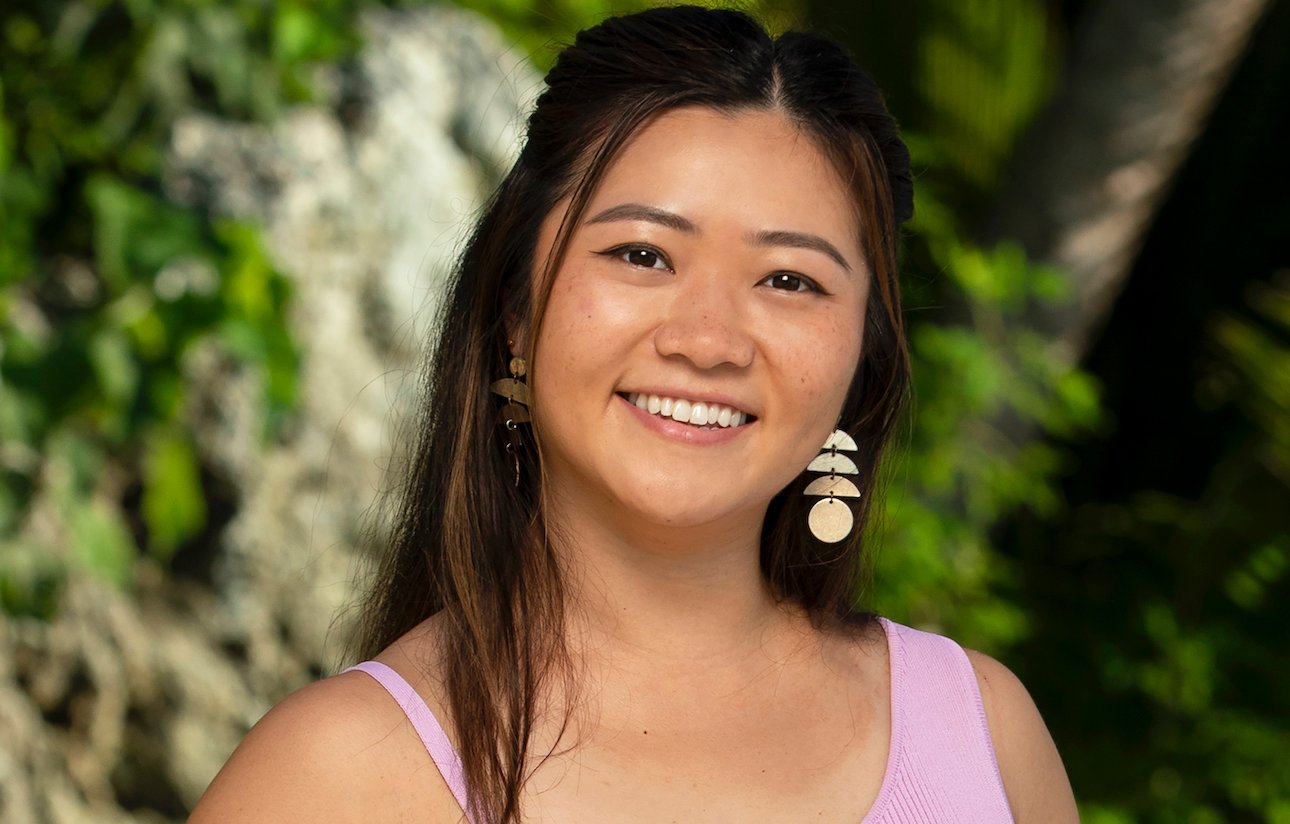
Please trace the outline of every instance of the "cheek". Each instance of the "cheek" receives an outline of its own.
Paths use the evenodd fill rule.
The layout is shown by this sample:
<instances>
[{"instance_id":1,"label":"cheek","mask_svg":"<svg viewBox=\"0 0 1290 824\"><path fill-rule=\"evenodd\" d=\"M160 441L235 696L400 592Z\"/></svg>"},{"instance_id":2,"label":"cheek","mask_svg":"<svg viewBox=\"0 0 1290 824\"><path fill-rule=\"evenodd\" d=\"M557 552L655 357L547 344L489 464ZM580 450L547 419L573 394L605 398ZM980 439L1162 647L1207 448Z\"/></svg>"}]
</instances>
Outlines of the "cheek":
<instances>
[{"instance_id":1,"label":"cheek","mask_svg":"<svg viewBox=\"0 0 1290 824\"><path fill-rule=\"evenodd\" d=\"M643 307L630 299L631 295L598 276L593 268L565 269L559 275L550 294L538 343L539 369L543 379L552 381L573 376L590 378L591 374L606 377L605 365L621 361L621 356L637 337L636 332L647 321L643 316Z\"/></svg>"},{"instance_id":2,"label":"cheek","mask_svg":"<svg viewBox=\"0 0 1290 824\"><path fill-rule=\"evenodd\" d=\"M792 459L787 463L798 473L816 456L837 423L858 364L861 351L861 333L858 321L848 313L840 312L835 315L823 315L815 319L819 323L781 327L788 329L779 336L777 371L782 375L783 401L787 405L782 411L792 424L795 445Z\"/></svg>"},{"instance_id":3,"label":"cheek","mask_svg":"<svg viewBox=\"0 0 1290 824\"><path fill-rule=\"evenodd\" d=\"M544 323L543 337L552 339L565 338L562 342L583 349L597 345L620 345L633 331L651 322L653 304L643 299L641 292L608 279L594 265L562 271L552 289L547 311L548 324Z\"/></svg>"},{"instance_id":4,"label":"cheek","mask_svg":"<svg viewBox=\"0 0 1290 824\"><path fill-rule=\"evenodd\" d=\"M807 405L815 407L830 407L829 414L834 416L839 412L859 361L861 350L861 327L857 319L839 314L819 317L801 325L781 325L777 343L773 344L769 351L778 351L779 368L785 374L790 386L798 391Z\"/></svg>"}]
</instances>

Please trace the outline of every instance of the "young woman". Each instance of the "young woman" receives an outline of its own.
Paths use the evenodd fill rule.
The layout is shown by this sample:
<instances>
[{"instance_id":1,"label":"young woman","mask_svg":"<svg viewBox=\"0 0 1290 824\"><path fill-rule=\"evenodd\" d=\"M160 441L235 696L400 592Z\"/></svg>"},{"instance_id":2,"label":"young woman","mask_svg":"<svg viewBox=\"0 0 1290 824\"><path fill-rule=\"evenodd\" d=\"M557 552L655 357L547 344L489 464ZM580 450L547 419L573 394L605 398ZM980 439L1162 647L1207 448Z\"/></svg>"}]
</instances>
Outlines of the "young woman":
<instances>
[{"instance_id":1,"label":"young woman","mask_svg":"<svg viewBox=\"0 0 1290 824\"><path fill-rule=\"evenodd\" d=\"M430 368L425 416L393 546L368 605L362 666L294 693L256 725L197 807L192 822L834 822L1076 822L1075 804L1056 750L1026 690L1001 664L950 642L856 610L863 530L882 450L898 420L908 376L896 267L897 231L913 209L908 155L872 81L833 43L800 33L773 38L742 13L676 7L611 19L581 34L549 74L520 157L485 211L452 284Z\"/></svg>"}]
</instances>

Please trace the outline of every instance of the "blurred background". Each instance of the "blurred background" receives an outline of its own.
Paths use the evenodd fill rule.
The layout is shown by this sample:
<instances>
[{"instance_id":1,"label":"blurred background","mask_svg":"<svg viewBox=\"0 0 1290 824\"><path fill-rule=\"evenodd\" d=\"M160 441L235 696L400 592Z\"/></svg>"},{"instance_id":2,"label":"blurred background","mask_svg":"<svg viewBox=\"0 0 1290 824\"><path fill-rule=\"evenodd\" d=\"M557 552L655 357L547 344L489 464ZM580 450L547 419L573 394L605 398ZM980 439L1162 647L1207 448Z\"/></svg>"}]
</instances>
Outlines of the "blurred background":
<instances>
[{"instance_id":1,"label":"blurred background","mask_svg":"<svg viewBox=\"0 0 1290 824\"><path fill-rule=\"evenodd\" d=\"M456 4L354 0L5 0L0 16L0 812L3 822L179 822L251 723L287 692L340 666L355 583L383 529L378 494L400 462L401 431L440 283L467 223L513 154L526 111L560 42L606 14L647 5L605 0L462 0ZM1290 822L1290 3L1285 0L784 0L746 5L778 28L804 23L843 40L886 90L914 154L919 197L903 260L916 382L914 416L888 471L892 483L874 533L876 572L863 600L897 620L950 634L1007 662L1030 687L1064 756L1086 822Z\"/></svg>"}]
</instances>

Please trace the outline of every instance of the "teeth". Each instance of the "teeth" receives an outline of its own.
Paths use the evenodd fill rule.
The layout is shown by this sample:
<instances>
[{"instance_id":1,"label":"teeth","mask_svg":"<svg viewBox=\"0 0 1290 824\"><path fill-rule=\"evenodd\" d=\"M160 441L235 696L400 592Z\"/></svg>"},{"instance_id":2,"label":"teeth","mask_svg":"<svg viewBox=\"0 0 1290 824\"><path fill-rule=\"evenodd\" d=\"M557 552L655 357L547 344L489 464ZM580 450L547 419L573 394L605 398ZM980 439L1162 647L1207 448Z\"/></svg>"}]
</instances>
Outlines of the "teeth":
<instances>
[{"instance_id":1,"label":"teeth","mask_svg":"<svg viewBox=\"0 0 1290 824\"><path fill-rule=\"evenodd\" d=\"M638 408L651 414L671 418L676 421L697 426L718 427L725 428L741 426L748 421L749 416L744 412L718 404L692 401L641 393L632 393L627 395L627 400Z\"/></svg>"}]
</instances>

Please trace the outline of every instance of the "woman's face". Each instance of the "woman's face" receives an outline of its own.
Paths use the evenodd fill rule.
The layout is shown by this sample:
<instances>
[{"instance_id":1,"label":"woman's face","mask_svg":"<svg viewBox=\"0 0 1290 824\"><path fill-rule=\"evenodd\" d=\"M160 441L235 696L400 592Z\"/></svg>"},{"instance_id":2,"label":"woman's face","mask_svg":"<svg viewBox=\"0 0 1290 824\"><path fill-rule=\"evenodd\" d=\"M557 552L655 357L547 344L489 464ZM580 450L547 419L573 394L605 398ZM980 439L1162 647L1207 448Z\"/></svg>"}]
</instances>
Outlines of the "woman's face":
<instances>
[{"instance_id":1,"label":"woman's face","mask_svg":"<svg viewBox=\"0 0 1290 824\"><path fill-rule=\"evenodd\" d=\"M730 115L693 107L664 114L638 133L611 165L574 232L550 294L530 378L548 482L556 500L628 522L685 528L762 517L771 498L803 470L835 426L861 353L864 310L870 280L849 193L825 155L782 114L757 109ZM536 260L545 260L563 215L563 204L545 218Z\"/></svg>"}]
</instances>

